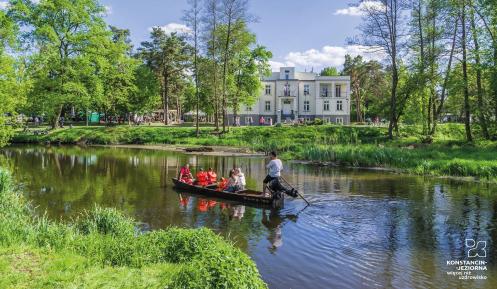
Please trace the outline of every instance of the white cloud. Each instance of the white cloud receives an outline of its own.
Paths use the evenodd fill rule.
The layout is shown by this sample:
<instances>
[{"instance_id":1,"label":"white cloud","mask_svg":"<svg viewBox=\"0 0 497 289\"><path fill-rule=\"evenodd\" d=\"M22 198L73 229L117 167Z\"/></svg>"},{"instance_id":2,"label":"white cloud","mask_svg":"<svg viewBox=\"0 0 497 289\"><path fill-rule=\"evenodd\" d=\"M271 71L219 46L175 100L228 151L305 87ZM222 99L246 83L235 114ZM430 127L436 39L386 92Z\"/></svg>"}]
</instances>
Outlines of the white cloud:
<instances>
[{"instance_id":1,"label":"white cloud","mask_svg":"<svg viewBox=\"0 0 497 289\"><path fill-rule=\"evenodd\" d=\"M354 57L360 54L366 61L373 60L382 61L385 57L386 54L373 47L358 45L349 45L347 46L325 46L320 49L311 49L301 52L289 52L284 58L284 62L274 61L270 61L270 64L274 71L278 71L280 67L290 66L295 66L301 68L319 70L325 67L329 67L330 66L340 68L344 63L346 54Z\"/></svg>"},{"instance_id":2,"label":"white cloud","mask_svg":"<svg viewBox=\"0 0 497 289\"><path fill-rule=\"evenodd\" d=\"M290 66L285 63L271 60L270 59L269 64L271 68L271 71L279 71L279 70L281 67Z\"/></svg>"},{"instance_id":3,"label":"white cloud","mask_svg":"<svg viewBox=\"0 0 497 289\"><path fill-rule=\"evenodd\" d=\"M112 12L112 7L108 5L105 5L104 7L106 16L107 15L111 15L113 11Z\"/></svg>"},{"instance_id":4,"label":"white cloud","mask_svg":"<svg viewBox=\"0 0 497 289\"><path fill-rule=\"evenodd\" d=\"M166 34L170 34L175 32L179 34L189 34L191 33L191 29L185 25L184 24L174 23L169 23L169 24L162 26L155 26L161 28ZM151 32L153 28L149 28L149 29Z\"/></svg>"},{"instance_id":5,"label":"white cloud","mask_svg":"<svg viewBox=\"0 0 497 289\"><path fill-rule=\"evenodd\" d=\"M336 10L334 14L337 15L357 16L361 16L364 15L365 11L372 10L370 9L378 10L382 9L384 7L382 3L379 1L372 0L368 1L365 1L356 6L351 6L347 8L341 9Z\"/></svg>"},{"instance_id":6,"label":"white cloud","mask_svg":"<svg viewBox=\"0 0 497 289\"><path fill-rule=\"evenodd\" d=\"M7 9L7 8L9 4L7 1L0 1L0 9L2 10Z\"/></svg>"}]
</instances>

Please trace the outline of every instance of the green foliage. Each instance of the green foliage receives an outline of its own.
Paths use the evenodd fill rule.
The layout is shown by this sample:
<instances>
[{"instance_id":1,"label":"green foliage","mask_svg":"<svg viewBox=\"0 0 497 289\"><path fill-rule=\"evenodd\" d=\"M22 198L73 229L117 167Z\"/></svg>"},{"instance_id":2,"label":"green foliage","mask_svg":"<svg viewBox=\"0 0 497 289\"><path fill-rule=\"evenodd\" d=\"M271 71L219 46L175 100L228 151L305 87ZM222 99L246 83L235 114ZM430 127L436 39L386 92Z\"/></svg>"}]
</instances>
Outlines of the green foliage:
<instances>
[{"instance_id":1,"label":"green foliage","mask_svg":"<svg viewBox=\"0 0 497 289\"><path fill-rule=\"evenodd\" d=\"M117 210L113 208L108 208L104 209L97 206L92 211L85 211L74 222L77 230L82 234L86 235L95 233L114 236L133 237L135 230L135 226L134 221L124 216Z\"/></svg>"},{"instance_id":2,"label":"green foliage","mask_svg":"<svg viewBox=\"0 0 497 289\"><path fill-rule=\"evenodd\" d=\"M322 68L324 69L320 72L320 76L338 76L339 74L337 69L335 68L337 67L325 67L327 68Z\"/></svg>"},{"instance_id":3,"label":"green foliage","mask_svg":"<svg viewBox=\"0 0 497 289\"><path fill-rule=\"evenodd\" d=\"M48 281L55 287L77 287L90 285L100 288L99 284L104 284L110 288L136 288L140 287L157 288L266 288L254 264L247 255L227 243L219 236L207 229L194 230L173 228L145 233L137 232L135 222L114 209L95 208L91 211L83 212L73 223L65 224L48 220L44 217L34 217L30 206L20 195L12 190L10 178L4 171L0 171L0 268L4 274L0 278L0 287L35 287ZM35 272L27 279L22 273L26 271ZM109 273L117 279L106 277ZM193 275L195 279L186 279ZM98 270L103 274L95 274Z\"/></svg>"},{"instance_id":4,"label":"green foliage","mask_svg":"<svg viewBox=\"0 0 497 289\"><path fill-rule=\"evenodd\" d=\"M24 104L25 92L27 85L21 72L20 61L9 55L6 52L8 48L15 49L15 37L17 28L14 22L4 11L0 9L0 105L0 147L5 146L13 135L14 131L15 117L18 107Z\"/></svg>"}]
</instances>

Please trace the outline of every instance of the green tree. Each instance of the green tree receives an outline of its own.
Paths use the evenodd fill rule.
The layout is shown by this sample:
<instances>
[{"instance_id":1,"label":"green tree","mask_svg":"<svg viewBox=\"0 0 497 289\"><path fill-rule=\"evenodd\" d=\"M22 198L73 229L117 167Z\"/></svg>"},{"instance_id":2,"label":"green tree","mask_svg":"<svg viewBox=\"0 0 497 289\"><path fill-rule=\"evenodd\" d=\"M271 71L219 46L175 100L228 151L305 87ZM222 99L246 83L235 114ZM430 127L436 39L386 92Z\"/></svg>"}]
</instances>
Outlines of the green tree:
<instances>
[{"instance_id":1,"label":"green tree","mask_svg":"<svg viewBox=\"0 0 497 289\"><path fill-rule=\"evenodd\" d=\"M136 88L130 95L128 103L129 105L129 111L132 112L142 114L150 112L154 110L158 107L160 107L161 102L160 89L160 83L157 78L153 71L146 65L142 64L137 67L134 72L134 80Z\"/></svg>"},{"instance_id":2,"label":"green tree","mask_svg":"<svg viewBox=\"0 0 497 289\"><path fill-rule=\"evenodd\" d=\"M106 48L104 56L99 58L98 65L98 70L103 87L103 98L99 105L105 111L106 121L111 116L117 117L121 115L126 115L130 118L132 107L130 101L131 95L135 94L136 87L135 84L135 72L140 61L131 57L131 47L129 39L129 30L125 29L119 29L113 26L109 26L112 34L111 38L106 39Z\"/></svg>"},{"instance_id":3,"label":"green tree","mask_svg":"<svg viewBox=\"0 0 497 289\"><path fill-rule=\"evenodd\" d=\"M87 107L92 97L98 97L103 90L96 75L95 67L100 58L105 56L107 39L112 34L106 29L106 25L102 17L105 9L95 0L44 0L37 4L26 0L11 0L13 14L24 29L27 39L35 43L38 49L32 56L32 75L34 87L29 96L31 103L48 115L53 127L57 127L59 119L65 106L72 106L79 105Z\"/></svg>"},{"instance_id":4,"label":"green tree","mask_svg":"<svg viewBox=\"0 0 497 289\"><path fill-rule=\"evenodd\" d=\"M351 97L354 104L354 108L356 115L356 121L363 123L367 115L370 117L382 116L383 117L387 116L385 109L387 105L383 97L389 93L385 90L388 86L386 79L386 74L381 64L376 61L364 61L362 56L351 57L350 55L346 55L342 74L350 76L351 80Z\"/></svg>"},{"instance_id":5,"label":"green tree","mask_svg":"<svg viewBox=\"0 0 497 289\"><path fill-rule=\"evenodd\" d=\"M191 41L193 44L193 58L192 60L195 85L196 111L196 135L198 138L200 134L199 129L199 121L200 99L199 67L198 61L200 52L200 31L202 7L200 4L200 0L188 0L188 4L190 5L190 9L185 12L184 19L187 23L191 29Z\"/></svg>"},{"instance_id":6,"label":"green tree","mask_svg":"<svg viewBox=\"0 0 497 289\"><path fill-rule=\"evenodd\" d=\"M182 85L181 81L185 80L191 54L191 47L185 41L184 37L173 33L169 35L164 32L161 28L155 27L151 33L151 41L142 42L139 51L140 55L150 69L154 71L161 84L161 93L164 112L164 124L168 125L170 122L170 116L171 94L176 94L176 109L180 113L180 106L179 99L180 93L178 92Z\"/></svg>"},{"instance_id":7,"label":"green tree","mask_svg":"<svg viewBox=\"0 0 497 289\"><path fill-rule=\"evenodd\" d=\"M252 19L248 13L248 0L222 0L220 7L222 23L222 28L219 34L223 36L220 40L220 45L216 45L221 51L223 67L222 76L222 96L223 132L226 132L226 126L228 123L227 117L228 101L228 91L231 89L228 82L233 82L233 75L230 74L231 68L231 58L233 55L232 47L236 45L236 37L234 37L235 31Z\"/></svg>"},{"instance_id":8,"label":"green tree","mask_svg":"<svg viewBox=\"0 0 497 289\"><path fill-rule=\"evenodd\" d=\"M14 22L3 10L0 10L0 105L0 147L4 146L13 135L13 125L7 125L8 122L12 122L19 106L23 104L25 93L25 84L21 80L23 75L19 75L20 68L15 58L10 55L8 55L6 51L8 47L14 48L16 42L17 28Z\"/></svg>"},{"instance_id":9,"label":"green tree","mask_svg":"<svg viewBox=\"0 0 497 289\"><path fill-rule=\"evenodd\" d=\"M334 67L325 67L320 73L321 76L337 76L339 75L338 70Z\"/></svg>"},{"instance_id":10,"label":"green tree","mask_svg":"<svg viewBox=\"0 0 497 289\"><path fill-rule=\"evenodd\" d=\"M259 96L262 88L261 78L270 74L270 69L269 60L272 56L272 53L262 46L258 46L251 50L248 45L235 54L234 61L234 89L230 101L235 119L237 118L240 104L250 106L254 104Z\"/></svg>"}]
</instances>

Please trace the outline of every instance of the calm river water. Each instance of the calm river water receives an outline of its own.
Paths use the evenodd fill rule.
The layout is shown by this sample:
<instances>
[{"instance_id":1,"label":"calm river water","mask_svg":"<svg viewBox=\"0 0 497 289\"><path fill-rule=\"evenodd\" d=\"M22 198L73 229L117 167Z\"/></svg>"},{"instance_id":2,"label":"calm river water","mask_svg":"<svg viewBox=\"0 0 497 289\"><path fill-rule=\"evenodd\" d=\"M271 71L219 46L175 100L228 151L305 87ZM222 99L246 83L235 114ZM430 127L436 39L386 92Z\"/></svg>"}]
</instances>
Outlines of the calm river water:
<instances>
[{"instance_id":1,"label":"calm river water","mask_svg":"<svg viewBox=\"0 0 497 289\"><path fill-rule=\"evenodd\" d=\"M54 219L66 219L97 204L118 208L143 223L143 228L152 230L170 226L191 227L206 226L232 240L255 260L264 280L274 288L497 288L497 186L446 179L427 178L372 171L313 167L294 163L286 163L285 177L299 188L313 205L306 208L304 201L287 199L283 210L273 211L230 204L179 194L172 189L171 178L175 176L182 163L190 162L193 167L214 167L220 172L226 172L235 165L243 169L248 179L248 188L260 189L259 181L265 176L264 159L255 157L229 157L197 156L171 152L120 148L18 146L0 150L18 181L40 212L46 211L48 216ZM478 268L457 267L455 261L480 261ZM451 272L470 278L487 278L483 280L461 280ZM471 240L481 241L473 251L465 244L474 245Z\"/></svg>"}]
</instances>

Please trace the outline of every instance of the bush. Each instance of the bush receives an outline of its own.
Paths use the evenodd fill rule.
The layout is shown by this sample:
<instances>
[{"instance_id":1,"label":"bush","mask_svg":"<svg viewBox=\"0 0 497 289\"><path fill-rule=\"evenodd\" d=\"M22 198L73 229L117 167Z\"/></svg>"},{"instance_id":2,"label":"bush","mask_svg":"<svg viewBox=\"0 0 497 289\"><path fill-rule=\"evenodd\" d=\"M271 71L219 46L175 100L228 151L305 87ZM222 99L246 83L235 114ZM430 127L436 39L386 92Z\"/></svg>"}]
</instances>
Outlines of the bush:
<instances>
[{"instance_id":1,"label":"bush","mask_svg":"<svg viewBox=\"0 0 497 289\"><path fill-rule=\"evenodd\" d=\"M92 211L84 211L75 221L76 229L82 234L86 235L94 233L98 233L106 235L132 237L135 232L135 222L131 219L125 216L114 208L103 208L96 206Z\"/></svg>"},{"instance_id":2,"label":"bush","mask_svg":"<svg viewBox=\"0 0 497 289\"><path fill-rule=\"evenodd\" d=\"M185 266L173 280L171 288L185 288L196 289L211 288L215 289L219 288L228 289L234 288L241 289L260 289L267 288L266 284L260 279L258 270L253 262L243 253L237 249L232 249L227 247L223 247L217 250L210 250L203 253L201 258L197 258L186 267Z\"/></svg>"}]
</instances>

